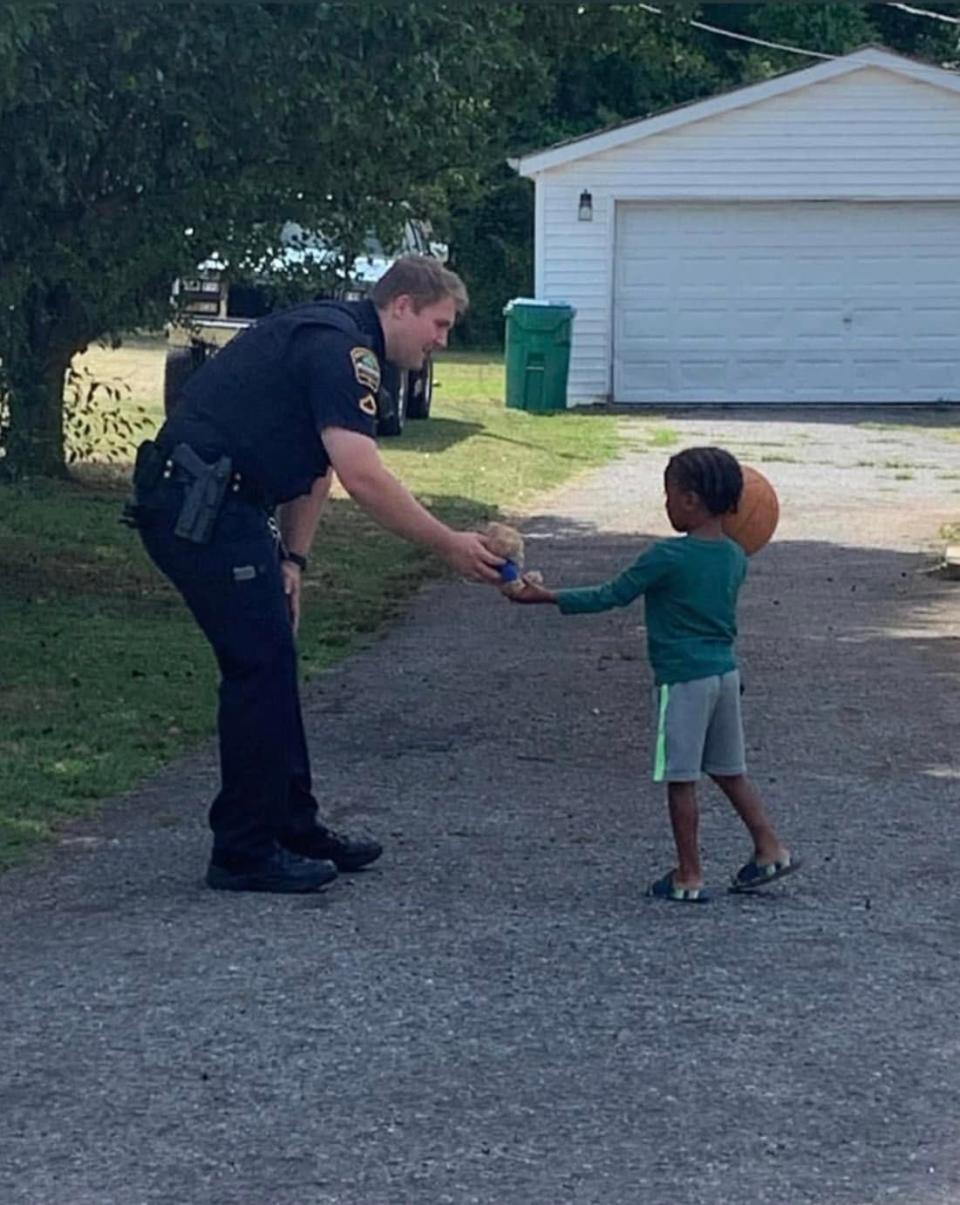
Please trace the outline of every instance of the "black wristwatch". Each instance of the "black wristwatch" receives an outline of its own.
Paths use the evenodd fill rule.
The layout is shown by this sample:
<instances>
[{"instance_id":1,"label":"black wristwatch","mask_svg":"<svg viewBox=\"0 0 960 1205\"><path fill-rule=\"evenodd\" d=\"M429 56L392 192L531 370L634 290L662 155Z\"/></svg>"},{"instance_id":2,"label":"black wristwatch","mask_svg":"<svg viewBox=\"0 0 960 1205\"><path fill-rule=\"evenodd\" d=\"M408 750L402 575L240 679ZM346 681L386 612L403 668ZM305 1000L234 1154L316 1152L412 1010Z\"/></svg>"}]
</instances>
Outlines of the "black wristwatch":
<instances>
[{"instance_id":1,"label":"black wristwatch","mask_svg":"<svg viewBox=\"0 0 960 1205\"><path fill-rule=\"evenodd\" d=\"M302 572L306 572L308 563L307 558L300 554L287 550L283 554L282 560L295 564Z\"/></svg>"}]
</instances>

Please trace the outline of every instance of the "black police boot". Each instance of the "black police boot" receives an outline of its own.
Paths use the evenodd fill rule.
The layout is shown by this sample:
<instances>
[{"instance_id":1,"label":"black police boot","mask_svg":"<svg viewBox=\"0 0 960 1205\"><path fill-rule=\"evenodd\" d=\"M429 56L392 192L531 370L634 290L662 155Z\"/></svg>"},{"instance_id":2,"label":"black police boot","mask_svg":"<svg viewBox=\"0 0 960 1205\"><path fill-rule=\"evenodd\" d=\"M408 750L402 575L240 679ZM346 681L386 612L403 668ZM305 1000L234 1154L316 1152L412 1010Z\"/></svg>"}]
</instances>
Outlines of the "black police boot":
<instances>
[{"instance_id":1,"label":"black police boot","mask_svg":"<svg viewBox=\"0 0 960 1205\"><path fill-rule=\"evenodd\" d=\"M317 891L337 878L338 871L332 861L297 857L285 849L277 848L265 859L256 863L242 862L213 853L206 875L206 884L212 888L222 890L282 893L304 893Z\"/></svg>"},{"instance_id":2,"label":"black police boot","mask_svg":"<svg viewBox=\"0 0 960 1205\"><path fill-rule=\"evenodd\" d=\"M382 844L371 838L361 838L338 833L322 825L316 825L312 830L280 837L280 843L284 848L301 857L312 859L327 859L335 864L338 870L344 872L356 871L379 858L382 853Z\"/></svg>"}]
</instances>

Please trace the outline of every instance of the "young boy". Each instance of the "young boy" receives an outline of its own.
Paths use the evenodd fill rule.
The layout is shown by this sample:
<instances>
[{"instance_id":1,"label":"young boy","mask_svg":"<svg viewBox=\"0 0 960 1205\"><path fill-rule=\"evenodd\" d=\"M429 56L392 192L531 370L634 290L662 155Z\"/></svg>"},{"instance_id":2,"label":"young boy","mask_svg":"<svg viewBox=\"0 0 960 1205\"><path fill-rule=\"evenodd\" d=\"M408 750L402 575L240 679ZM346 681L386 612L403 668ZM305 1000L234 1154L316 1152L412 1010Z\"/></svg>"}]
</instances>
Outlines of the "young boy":
<instances>
[{"instance_id":1,"label":"young boy","mask_svg":"<svg viewBox=\"0 0 960 1205\"><path fill-rule=\"evenodd\" d=\"M730 890L748 891L779 879L799 867L773 828L757 790L746 775L740 704L740 682L735 653L737 595L748 571L745 552L722 532L722 516L736 509L744 485L740 465L731 454L717 447L690 448L672 457L665 470L666 512L673 528L683 536L658 541L617 577L598 586L553 591L529 582L511 600L522 604L553 603L565 614L593 613L627 605L645 594L648 650L657 685L657 731L654 780L667 783L669 809L677 853L677 866L649 887L647 895L683 903L706 903L698 840L699 814L695 786L704 770L726 795L752 836L755 855L735 874Z\"/></svg>"}]
</instances>

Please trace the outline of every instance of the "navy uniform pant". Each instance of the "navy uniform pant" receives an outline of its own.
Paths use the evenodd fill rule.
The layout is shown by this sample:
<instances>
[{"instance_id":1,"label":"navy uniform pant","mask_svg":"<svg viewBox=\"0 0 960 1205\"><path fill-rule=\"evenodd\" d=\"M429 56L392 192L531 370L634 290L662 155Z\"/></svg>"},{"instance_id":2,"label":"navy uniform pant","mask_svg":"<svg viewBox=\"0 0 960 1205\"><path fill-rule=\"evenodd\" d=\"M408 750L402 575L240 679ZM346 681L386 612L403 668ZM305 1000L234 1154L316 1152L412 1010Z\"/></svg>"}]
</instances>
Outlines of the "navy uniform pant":
<instances>
[{"instance_id":1,"label":"navy uniform pant","mask_svg":"<svg viewBox=\"0 0 960 1205\"><path fill-rule=\"evenodd\" d=\"M220 669L218 721L221 775L221 787L209 811L215 854L239 860L258 860L270 852L277 839L313 828L318 808L311 792L310 768L299 698L296 650L281 572L278 543L265 510L231 495L222 508L210 544L198 545L173 534L183 496L183 486L171 480L156 487L141 520L140 533L149 556L177 588L212 647Z\"/></svg>"}]
</instances>

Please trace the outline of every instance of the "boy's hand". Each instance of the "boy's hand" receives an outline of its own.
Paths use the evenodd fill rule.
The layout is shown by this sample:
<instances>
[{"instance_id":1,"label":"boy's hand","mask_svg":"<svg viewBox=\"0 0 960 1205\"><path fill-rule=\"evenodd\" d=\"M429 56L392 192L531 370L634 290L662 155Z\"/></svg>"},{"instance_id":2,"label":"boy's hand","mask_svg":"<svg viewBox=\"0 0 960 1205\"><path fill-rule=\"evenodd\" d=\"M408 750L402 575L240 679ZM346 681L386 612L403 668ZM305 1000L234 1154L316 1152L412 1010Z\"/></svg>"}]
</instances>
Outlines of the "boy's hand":
<instances>
[{"instance_id":1,"label":"boy's hand","mask_svg":"<svg viewBox=\"0 0 960 1205\"><path fill-rule=\"evenodd\" d=\"M556 603L555 594L540 584L524 577L519 588L512 589L507 596L511 602L529 604Z\"/></svg>"}]
</instances>

